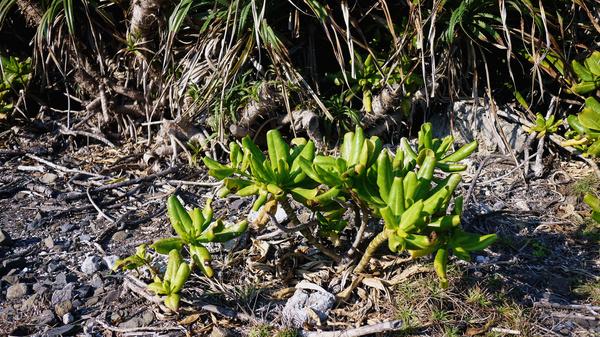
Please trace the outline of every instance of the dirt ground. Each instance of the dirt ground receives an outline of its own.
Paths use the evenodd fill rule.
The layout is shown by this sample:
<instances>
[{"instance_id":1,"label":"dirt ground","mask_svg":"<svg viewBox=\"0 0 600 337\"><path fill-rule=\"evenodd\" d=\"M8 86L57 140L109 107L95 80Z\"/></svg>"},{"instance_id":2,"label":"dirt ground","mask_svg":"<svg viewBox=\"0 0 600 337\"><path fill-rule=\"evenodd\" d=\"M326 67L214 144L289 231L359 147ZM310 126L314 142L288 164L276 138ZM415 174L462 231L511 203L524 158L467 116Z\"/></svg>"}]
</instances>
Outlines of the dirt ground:
<instances>
[{"instance_id":1,"label":"dirt ground","mask_svg":"<svg viewBox=\"0 0 600 337\"><path fill-rule=\"evenodd\" d=\"M87 144L83 141L13 129L0 133L0 228L9 238L0 241L0 335L23 336L59 336L63 335L108 336L120 335L201 336L294 336L290 330L282 330L281 311L302 279L336 294L351 285L353 278L347 266L337 266L293 235L270 235L275 230L272 226L255 227L231 244L212 247L216 275L211 280L194 273L183 291L184 309L177 316L163 311L136 282L149 281L146 273L110 271L115 259L133 254L136 246L171 234L165 211L166 196L176 192L187 205L202 205L216 188L204 169L147 157L138 145L115 148ZM527 177L508 155L475 155L461 187L467 197L463 225L472 232L498 233L500 240L469 262L454 261L450 270L450 288L440 289L428 257L413 261L404 256L393 256L383 248L371 263L373 272L358 280L348 299L337 301L325 320L315 320L301 328L296 335L322 330L342 330L394 320L402 320L402 330L378 334L394 336L591 336L600 334L600 229L589 220L589 210L580 200L585 191L598 191L600 182L583 163L555 158L546 162L546 172L542 178ZM219 216L235 221L247 213L251 201L233 196L213 203Z\"/></svg>"}]
</instances>

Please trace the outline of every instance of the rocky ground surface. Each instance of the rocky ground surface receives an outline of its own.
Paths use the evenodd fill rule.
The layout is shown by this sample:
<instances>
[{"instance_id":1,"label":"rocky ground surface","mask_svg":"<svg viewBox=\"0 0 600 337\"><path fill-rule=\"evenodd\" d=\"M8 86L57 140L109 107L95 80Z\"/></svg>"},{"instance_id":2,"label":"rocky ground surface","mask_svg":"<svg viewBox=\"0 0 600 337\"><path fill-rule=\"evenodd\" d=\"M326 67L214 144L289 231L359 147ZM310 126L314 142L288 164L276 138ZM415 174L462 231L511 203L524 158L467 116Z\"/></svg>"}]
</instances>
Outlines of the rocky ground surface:
<instances>
[{"instance_id":1,"label":"rocky ground surface","mask_svg":"<svg viewBox=\"0 0 600 337\"><path fill-rule=\"evenodd\" d=\"M388 335L502 336L507 335L590 336L600 334L599 228L589 221L580 195L587 190L597 190L600 183L586 166L577 162L563 163L557 157L547 162L544 177L523 179L524 173L509 156L489 155L475 156L462 188L467 197L464 227L480 233L498 233L502 239L468 263L456 262L450 271L450 289L439 289L427 257L414 262L382 250L373 262L375 273L354 280L348 268L338 266L308 247L298 237L276 234L271 226L252 227L249 233L227 246L213 246L216 275L212 280L194 274L186 286L183 309L177 316L164 311L138 282L148 281L146 273L112 271L117 258L133 254L137 245L171 235L164 208L166 197L176 192L187 205L202 205L216 188L203 169L157 161L132 147L114 148L76 143L71 140L14 129L1 133L0 172L0 335L21 336L101 336L122 335L273 336L281 326L297 324L305 335L317 330L341 330L401 319L402 330ZM214 201L218 214L233 221L248 212L250 201L233 197ZM333 296L351 285L355 289L343 301Z\"/></svg>"}]
</instances>

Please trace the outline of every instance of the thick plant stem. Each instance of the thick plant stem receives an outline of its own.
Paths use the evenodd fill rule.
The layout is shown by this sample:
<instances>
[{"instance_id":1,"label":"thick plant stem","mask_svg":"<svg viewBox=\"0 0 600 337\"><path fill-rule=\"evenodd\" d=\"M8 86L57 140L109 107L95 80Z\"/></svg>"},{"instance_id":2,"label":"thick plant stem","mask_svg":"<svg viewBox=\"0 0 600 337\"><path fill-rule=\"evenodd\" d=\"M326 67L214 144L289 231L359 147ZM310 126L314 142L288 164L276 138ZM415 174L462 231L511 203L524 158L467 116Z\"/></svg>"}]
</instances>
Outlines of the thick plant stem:
<instances>
[{"instance_id":1,"label":"thick plant stem","mask_svg":"<svg viewBox=\"0 0 600 337\"><path fill-rule=\"evenodd\" d=\"M341 257L333 251L320 243L318 241L313 235L308 227L300 227L299 232L306 238L308 242L337 263L341 262ZM288 200L284 198L280 202L281 205L288 217L292 226L297 227L301 225L291 205Z\"/></svg>"},{"instance_id":2,"label":"thick plant stem","mask_svg":"<svg viewBox=\"0 0 600 337\"><path fill-rule=\"evenodd\" d=\"M359 207L358 205L354 205L355 220L355 224L358 228L356 236L351 248L348 252L348 256L352 257L356 252L358 247L362 240L368 221L367 212L365 212L364 208Z\"/></svg>"},{"instance_id":3,"label":"thick plant stem","mask_svg":"<svg viewBox=\"0 0 600 337\"><path fill-rule=\"evenodd\" d=\"M359 273L363 272L366 267L372 256L381 244L382 245L388 238L387 230L383 230L371 241L366 250L363 256L358 264L354 270L354 273Z\"/></svg>"}]
</instances>

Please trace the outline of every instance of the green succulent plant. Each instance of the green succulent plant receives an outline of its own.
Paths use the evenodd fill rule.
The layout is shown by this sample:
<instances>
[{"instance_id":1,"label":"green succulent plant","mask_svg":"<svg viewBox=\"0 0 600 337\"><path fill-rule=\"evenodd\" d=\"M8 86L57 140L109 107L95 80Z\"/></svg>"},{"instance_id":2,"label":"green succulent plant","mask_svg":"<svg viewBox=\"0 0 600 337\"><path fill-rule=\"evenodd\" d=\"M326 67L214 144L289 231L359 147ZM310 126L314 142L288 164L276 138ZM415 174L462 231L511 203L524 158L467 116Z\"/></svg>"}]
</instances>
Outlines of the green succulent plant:
<instances>
[{"instance_id":1,"label":"green succulent plant","mask_svg":"<svg viewBox=\"0 0 600 337\"><path fill-rule=\"evenodd\" d=\"M454 192L461 179L460 174L454 173L432 185L437 161L435 151L425 148L419 152L422 159L417 172L410 171L403 176L395 176L388 153L382 154L377 170L377 185L385 205L378 210L384 221L384 229L373 239L355 270L356 273L362 272L373 254L381 244L387 241L389 249L393 252L408 250L413 258L436 253L434 266L443 287L447 286L446 268L449 252L461 259L469 260L471 251L484 249L496 240L496 234L491 234L482 236L465 232L460 228L460 216L462 209L462 198L455 199L453 212L449 212L448 208Z\"/></svg>"},{"instance_id":2,"label":"green succulent plant","mask_svg":"<svg viewBox=\"0 0 600 337\"><path fill-rule=\"evenodd\" d=\"M584 196L583 200L592 210L592 219L599 223L600 223L600 199L594 195L590 193L588 193Z\"/></svg>"},{"instance_id":3,"label":"green succulent plant","mask_svg":"<svg viewBox=\"0 0 600 337\"><path fill-rule=\"evenodd\" d=\"M204 244L211 242L225 242L231 240L245 232L248 224L245 220L233 225L226 226L221 219L213 220L212 199L207 200L205 207L202 211L198 208L187 211L179 201L175 195L168 197L167 206L168 217L173 228L178 235L177 237L159 239L150 246L160 254L168 254L173 250L181 251L184 246L186 246L192 259L192 266L198 266L206 276L212 277L214 272L210 264L211 256Z\"/></svg>"},{"instance_id":4,"label":"green succulent plant","mask_svg":"<svg viewBox=\"0 0 600 337\"><path fill-rule=\"evenodd\" d=\"M536 118L535 125L531 127L524 127L527 132L532 133L537 133L537 138L542 138L547 135L552 134L557 132L558 128L562 123L562 120L555 121L555 115L549 116L547 120L541 113L537 113Z\"/></svg>"},{"instance_id":5,"label":"green succulent plant","mask_svg":"<svg viewBox=\"0 0 600 337\"><path fill-rule=\"evenodd\" d=\"M581 95L589 94L594 92L600 88L600 51L594 51L591 55L584 60L583 64L574 59L571 63L571 67L576 77L576 82L571 85L571 92Z\"/></svg>"},{"instance_id":6,"label":"green succulent plant","mask_svg":"<svg viewBox=\"0 0 600 337\"><path fill-rule=\"evenodd\" d=\"M144 266L149 266L154 275L155 273L154 269L151 266L152 258L147 252L147 244L143 244L136 247L136 252L134 255L121 259L117 260L114 266L113 265L113 270L121 269L124 270L129 270L138 269Z\"/></svg>"},{"instance_id":7,"label":"green succulent plant","mask_svg":"<svg viewBox=\"0 0 600 337\"><path fill-rule=\"evenodd\" d=\"M180 293L191 272L190 266L185 262L183 260L178 250L174 249L168 253L169 257L165 273L162 279L158 276L154 276L154 282L148 285L148 289L156 294L164 296L164 303L170 310L177 311L179 307L180 297Z\"/></svg>"},{"instance_id":8,"label":"green succulent plant","mask_svg":"<svg viewBox=\"0 0 600 337\"><path fill-rule=\"evenodd\" d=\"M205 158L210 175L224 181L225 193L233 192L241 196L258 195L253 209L257 209L268 201L280 203L294 224L300 225L288 201L289 196L314 211L319 234L330 239L335 245L339 245L340 234L347 225L344 215L348 208L353 208L358 229L349 256L360 246L365 226L371 217L383 218L384 230L373 239L355 270L359 272L364 270L375 250L386 241L392 252L409 251L414 258L432 254L436 255L434 265L443 286L447 286L446 268L449 254L468 261L471 251L483 249L491 244L496 238L496 234L482 235L464 232L460 226L460 216L462 209L462 198L454 198L454 209L449 211L454 192L461 180L459 172L467 168L459 163L477 149L477 142L471 142L452 152L454 140L451 135L442 139L432 138L431 124L425 123L420 130L416 149L412 148L407 139L403 139L395 154L384 148L379 137L366 138L361 127L356 127L355 131L346 133L338 155L318 155L312 143L296 139L293 148L288 147L279 132L272 130L267 133L268 157L264 155L248 137L243 140L241 146L236 143L230 144L230 163L224 164ZM313 237L309 229L305 228L300 231L309 241L335 260L340 261ZM444 177L436 177L435 172L450 172Z\"/></svg>"},{"instance_id":9,"label":"green succulent plant","mask_svg":"<svg viewBox=\"0 0 600 337\"><path fill-rule=\"evenodd\" d=\"M570 115L567 117L567 121L572 130L566 134L569 139L562 143L563 146L571 146L576 148L583 152L584 155L592 157L596 157L600 156L600 103L593 97L588 97L585 102L585 108L577 115Z\"/></svg>"},{"instance_id":10,"label":"green succulent plant","mask_svg":"<svg viewBox=\"0 0 600 337\"><path fill-rule=\"evenodd\" d=\"M288 194L308 196L308 199L300 199L305 202L310 199L316 203L321 201L315 198L317 191L315 182L307 178L305 173L301 170L299 163L301 158L312 160L316 151L314 143L301 138L295 138L292 148L286 143L278 130L269 130L267 134L268 157L266 158L250 137L243 138L241 146L235 142L230 143L230 163L226 165L217 162L207 157L203 158L204 163L209 169L209 175L224 181L224 188L218 193L222 196L232 192L243 197L254 195L258 196L253 205L253 210L257 210L269 200L283 200ZM312 194L308 193L309 189Z\"/></svg>"},{"instance_id":11,"label":"green succulent plant","mask_svg":"<svg viewBox=\"0 0 600 337\"><path fill-rule=\"evenodd\" d=\"M451 151L454 144L454 137L451 135L447 136L442 139L437 138L433 138L432 131L432 127L431 123L424 123L418 133L418 139L416 152L411 146L407 138L403 137L401 140L401 147L404 153L404 156L420 165L423 161L427 153L422 150L432 150L436 161L435 166L445 172L458 172L466 170L467 166L457 163L468 157L472 152L476 150L479 143L475 140L462 146L457 151Z\"/></svg>"}]
</instances>

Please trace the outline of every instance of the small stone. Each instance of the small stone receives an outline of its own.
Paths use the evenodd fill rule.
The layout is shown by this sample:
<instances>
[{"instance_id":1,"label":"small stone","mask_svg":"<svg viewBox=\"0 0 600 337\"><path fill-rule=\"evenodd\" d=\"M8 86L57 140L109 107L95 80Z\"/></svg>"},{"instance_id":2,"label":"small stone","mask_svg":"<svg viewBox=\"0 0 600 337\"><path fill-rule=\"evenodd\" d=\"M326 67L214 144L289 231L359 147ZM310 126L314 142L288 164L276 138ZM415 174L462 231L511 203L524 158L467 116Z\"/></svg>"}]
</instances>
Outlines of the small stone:
<instances>
[{"instance_id":1,"label":"small stone","mask_svg":"<svg viewBox=\"0 0 600 337\"><path fill-rule=\"evenodd\" d=\"M318 315L320 320L326 320L330 309L331 309L335 302L335 296L323 289L318 291L310 292L297 288L293 296L288 299L281 313L284 323L290 326L300 328L312 319L307 310L309 308Z\"/></svg>"},{"instance_id":2,"label":"small stone","mask_svg":"<svg viewBox=\"0 0 600 337\"><path fill-rule=\"evenodd\" d=\"M64 324L69 324L73 322L74 320L74 316L70 313L66 313L66 314L62 316L63 325Z\"/></svg>"},{"instance_id":3,"label":"small stone","mask_svg":"<svg viewBox=\"0 0 600 337\"><path fill-rule=\"evenodd\" d=\"M3 276L1 280L9 284L13 285L19 282L19 278L18 275L14 274L11 274Z\"/></svg>"},{"instance_id":4,"label":"small stone","mask_svg":"<svg viewBox=\"0 0 600 337\"><path fill-rule=\"evenodd\" d=\"M75 226L75 225L71 223L67 223L60 226L60 229L62 233L65 233L71 231Z\"/></svg>"},{"instance_id":5,"label":"small stone","mask_svg":"<svg viewBox=\"0 0 600 337\"><path fill-rule=\"evenodd\" d=\"M48 273L52 273L56 271L62 266L60 262L58 261L53 261L55 260L48 262L47 269Z\"/></svg>"},{"instance_id":6,"label":"small stone","mask_svg":"<svg viewBox=\"0 0 600 337\"><path fill-rule=\"evenodd\" d=\"M139 327L143 325L143 322L141 318L139 317L135 317L117 325L121 328L130 329Z\"/></svg>"},{"instance_id":7,"label":"small stone","mask_svg":"<svg viewBox=\"0 0 600 337\"><path fill-rule=\"evenodd\" d=\"M76 290L76 296L79 298L86 298L90 295L91 291L91 287L87 285L84 285L82 286Z\"/></svg>"},{"instance_id":8,"label":"small stone","mask_svg":"<svg viewBox=\"0 0 600 337\"><path fill-rule=\"evenodd\" d=\"M79 238L81 242L89 242L91 240L91 236L87 234L83 234L79 236Z\"/></svg>"},{"instance_id":9,"label":"small stone","mask_svg":"<svg viewBox=\"0 0 600 337\"><path fill-rule=\"evenodd\" d=\"M55 308L55 312L58 317L61 317L68 313L73 309L73 305L71 301L67 300L68 301L63 301L55 305L54 310Z\"/></svg>"},{"instance_id":10,"label":"small stone","mask_svg":"<svg viewBox=\"0 0 600 337\"><path fill-rule=\"evenodd\" d=\"M229 330L217 326L213 326L213 328L211 332L210 337L229 337L232 335Z\"/></svg>"},{"instance_id":11,"label":"small stone","mask_svg":"<svg viewBox=\"0 0 600 337\"><path fill-rule=\"evenodd\" d=\"M47 237L44 241L45 246L49 249L50 249L54 248L55 244L53 239L51 238L53 237Z\"/></svg>"},{"instance_id":12,"label":"small stone","mask_svg":"<svg viewBox=\"0 0 600 337\"><path fill-rule=\"evenodd\" d=\"M45 285L39 282L35 282L32 287L33 291L37 294L44 294L48 289Z\"/></svg>"},{"instance_id":13,"label":"small stone","mask_svg":"<svg viewBox=\"0 0 600 337\"><path fill-rule=\"evenodd\" d=\"M99 288L103 288L104 287L104 283L101 277L97 273L93 275L91 280L90 283L91 286L97 289Z\"/></svg>"},{"instance_id":14,"label":"small stone","mask_svg":"<svg viewBox=\"0 0 600 337\"><path fill-rule=\"evenodd\" d=\"M143 312L141 318L144 326L148 326L149 325L153 322L154 318L155 317L153 312L151 310L147 310Z\"/></svg>"},{"instance_id":15,"label":"small stone","mask_svg":"<svg viewBox=\"0 0 600 337\"><path fill-rule=\"evenodd\" d=\"M112 236L112 241L117 242L122 242L126 240L129 236L129 234L125 231L116 231Z\"/></svg>"},{"instance_id":16,"label":"small stone","mask_svg":"<svg viewBox=\"0 0 600 337\"><path fill-rule=\"evenodd\" d=\"M81 270L86 274L90 275L100 270L102 260L98 256L92 255L93 256L89 256L85 259L81 265Z\"/></svg>"},{"instance_id":17,"label":"small stone","mask_svg":"<svg viewBox=\"0 0 600 337\"><path fill-rule=\"evenodd\" d=\"M58 177L56 174L50 173L46 173L40 177L40 182L44 183L45 184L52 184L56 181Z\"/></svg>"},{"instance_id":18,"label":"small stone","mask_svg":"<svg viewBox=\"0 0 600 337\"><path fill-rule=\"evenodd\" d=\"M11 238L8 233L7 233L1 229L0 230L0 246L8 246L12 245L13 242Z\"/></svg>"},{"instance_id":19,"label":"small stone","mask_svg":"<svg viewBox=\"0 0 600 337\"><path fill-rule=\"evenodd\" d=\"M85 302L85 305L88 307L90 307L98 303L99 302L99 298L96 296L94 296L90 298Z\"/></svg>"},{"instance_id":20,"label":"small stone","mask_svg":"<svg viewBox=\"0 0 600 337\"><path fill-rule=\"evenodd\" d=\"M74 286L73 283L68 283L63 289L55 290L52 295L51 298L51 303L54 305L68 300L69 302L72 298L72 294Z\"/></svg>"},{"instance_id":21,"label":"small stone","mask_svg":"<svg viewBox=\"0 0 600 337\"><path fill-rule=\"evenodd\" d=\"M108 269L112 270L114 266L119 258L119 256L114 255L111 255L103 257L103 260Z\"/></svg>"},{"instance_id":22,"label":"small stone","mask_svg":"<svg viewBox=\"0 0 600 337\"><path fill-rule=\"evenodd\" d=\"M76 281L76 277L72 274L68 274L64 272L60 272L62 273L57 274L55 278L55 280L53 284L55 288L64 287L64 285L68 284Z\"/></svg>"},{"instance_id":23,"label":"small stone","mask_svg":"<svg viewBox=\"0 0 600 337\"><path fill-rule=\"evenodd\" d=\"M8 288L6 294L6 298L10 300L20 298L24 296L28 293L28 289L26 284L22 283L16 283Z\"/></svg>"},{"instance_id":24,"label":"small stone","mask_svg":"<svg viewBox=\"0 0 600 337\"><path fill-rule=\"evenodd\" d=\"M38 324L50 324L55 320L55 316L52 310L46 309L48 310L44 310L38 317L37 315L37 320Z\"/></svg>"}]
</instances>

